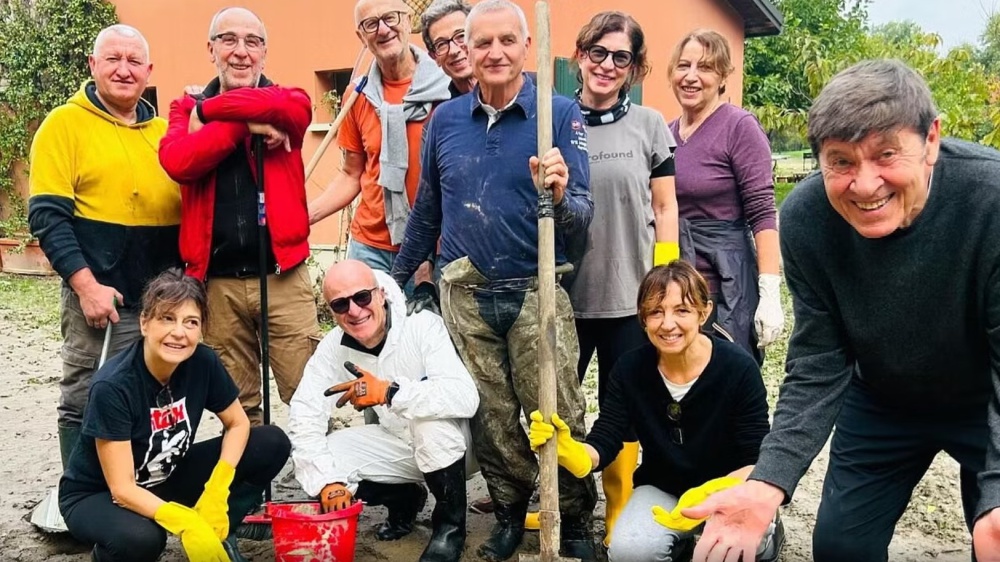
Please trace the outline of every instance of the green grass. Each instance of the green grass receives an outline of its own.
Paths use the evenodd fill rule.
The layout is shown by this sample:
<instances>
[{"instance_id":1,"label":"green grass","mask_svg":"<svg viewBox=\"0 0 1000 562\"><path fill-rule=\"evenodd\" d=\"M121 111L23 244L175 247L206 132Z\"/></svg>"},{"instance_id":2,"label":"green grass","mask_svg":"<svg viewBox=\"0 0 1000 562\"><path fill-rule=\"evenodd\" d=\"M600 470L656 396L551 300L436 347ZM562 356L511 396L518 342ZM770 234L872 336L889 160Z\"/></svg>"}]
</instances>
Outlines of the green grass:
<instances>
[{"instance_id":1,"label":"green grass","mask_svg":"<svg viewBox=\"0 0 1000 562\"><path fill-rule=\"evenodd\" d=\"M0 318L13 323L20 329L27 329L44 327L52 329L54 334L58 334L60 315L59 311L60 297L60 281L58 277L44 277L26 276L0 273Z\"/></svg>"},{"instance_id":2,"label":"green grass","mask_svg":"<svg viewBox=\"0 0 1000 562\"><path fill-rule=\"evenodd\" d=\"M791 183L786 183L777 183L774 185L775 195L775 202L777 207L780 208L783 202L787 196L791 191L794 188L795 184Z\"/></svg>"}]
</instances>

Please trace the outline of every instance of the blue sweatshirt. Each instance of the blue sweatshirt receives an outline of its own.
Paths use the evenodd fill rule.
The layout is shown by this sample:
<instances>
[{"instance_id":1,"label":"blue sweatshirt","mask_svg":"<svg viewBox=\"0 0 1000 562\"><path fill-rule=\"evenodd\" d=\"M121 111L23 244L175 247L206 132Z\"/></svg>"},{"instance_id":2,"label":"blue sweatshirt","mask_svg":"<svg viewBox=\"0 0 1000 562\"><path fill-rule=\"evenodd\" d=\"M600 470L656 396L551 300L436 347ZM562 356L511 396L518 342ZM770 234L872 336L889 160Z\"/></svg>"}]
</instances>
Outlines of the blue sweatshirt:
<instances>
[{"instance_id":1,"label":"blue sweatshirt","mask_svg":"<svg viewBox=\"0 0 1000 562\"><path fill-rule=\"evenodd\" d=\"M497 121L488 127L489 117L480 101L478 85L473 92L444 103L436 109L427 127L423 147L421 177L416 201L410 215L402 247L394 262L392 274L398 283L404 283L433 250L440 235L440 266L467 255L474 266L489 280L518 279L537 275L537 192L528 165L529 158L537 153L537 113L536 88L531 80L526 79L513 104L501 112ZM556 238L556 264L565 263L564 240L584 234L593 214L593 204L590 198L587 138L583 118L577 105L567 97L553 96L553 146L559 148L569 169L569 183L562 200L555 208Z\"/></svg>"}]
</instances>

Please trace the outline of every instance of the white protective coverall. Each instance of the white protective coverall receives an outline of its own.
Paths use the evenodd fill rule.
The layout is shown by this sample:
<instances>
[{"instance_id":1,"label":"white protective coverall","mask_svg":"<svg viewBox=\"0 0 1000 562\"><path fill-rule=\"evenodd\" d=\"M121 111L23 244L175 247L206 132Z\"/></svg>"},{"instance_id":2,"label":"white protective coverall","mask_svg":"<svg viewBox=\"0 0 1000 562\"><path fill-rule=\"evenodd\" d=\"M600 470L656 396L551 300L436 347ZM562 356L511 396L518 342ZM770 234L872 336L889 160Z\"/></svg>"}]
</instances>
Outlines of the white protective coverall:
<instances>
[{"instance_id":1,"label":"white protective coverall","mask_svg":"<svg viewBox=\"0 0 1000 562\"><path fill-rule=\"evenodd\" d=\"M391 277L380 271L374 271L378 282L385 292L391 323L384 346L378 356L343 345L344 331L338 327L325 336L307 365L300 383L291 401L288 429L296 478L308 495L316 496L330 483L344 483L353 495L362 480L392 484L424 481L423 474L447 467L463 456L471 443L468 419L474 415L479 405L479 394L470 374L457 354L441 317L427 310L406 316L405 297ZM375 406L380 424L343 428L327 435L328 423L339 395L324 397L323 392L335 384L357 379L344 368L344 361L350 361L378 377L396 383L399 387L390 405ZM469 477L476 471L473 454L468 454L466 464Z\"/></svg>"}]
</instances>

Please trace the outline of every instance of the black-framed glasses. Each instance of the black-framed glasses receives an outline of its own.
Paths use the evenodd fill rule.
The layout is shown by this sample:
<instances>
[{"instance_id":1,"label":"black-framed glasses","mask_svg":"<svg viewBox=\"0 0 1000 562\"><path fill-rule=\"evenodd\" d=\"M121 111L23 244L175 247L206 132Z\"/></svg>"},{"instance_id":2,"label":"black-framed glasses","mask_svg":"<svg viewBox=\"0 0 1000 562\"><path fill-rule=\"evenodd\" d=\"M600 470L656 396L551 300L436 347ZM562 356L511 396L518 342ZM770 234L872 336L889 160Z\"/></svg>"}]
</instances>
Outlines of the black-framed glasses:
<instances>
[{"instance_id":1,"label":"black-framed glasses","mask_svg":"<svg viewBox=\"0 0 1000 562\"><path fill-rule=\"evenodd\" d=\"M607 58L610 53L614 66L621 69L625 69L631 65L634 57L632 52L625 50L610 51L604 47L599 45L594 45L586 50L587 55L591 62L595 64L601 64Z\"/></svg>"},{"instance_id":2,"label":"black-framed glasses","mask_svg":"<svg viewBox=\"0 0 1000 562\"><path fill-rule=\"evenodd\" d=\"M358 28L366 33L371 34L377 31L380 23L384 23L387 27L392 28L399 25L406 12L402 11L390 11L380 16L368 18L359 23Z\"/></svg>"},{"instance_id":3,"label":"black-framed glasses","mask_svg":"<svg viewBox=\"0 0 1000 562\"><path fill-rule=\"evenodd\" d=\"M357 306L362 307L369 305L372 301L373 297L373 292L379 288L375 287L370 289L361 290L347 297L343 297L331 300L328 304L334 313L343 314L348 312L350 308L350 301L353 301Z\"/></svg>"},{"instance_id":4,"label":"black-framed glasses","mask_svg":"<svg viewBox=\"0 0 1000 562\"><path fill-rule=\"evenodd\" d=\"M464 30L459 30L449 38L443 38L433 42L431 49L431 55L435 57L441 57L447 55L450 50L450 44L453 43L460 48L465 46L465 34Z\"/></svg>"},{"instance_id":5,"label":"black-framed glasses","mask_svg":"<svg viewBox=\"0 0 1000 562\"><path fill-rule=\"evenodd\" d=\"M667 408L667 417L674 425L669 430L671 441L677 445L684 445L684 438L682 429L680 425L682 413L682 409L680 404L676 402L671 402Z\"/></svg>"},{"instance_id":6,"label":"black-framed glasses","mask_svg":"<svg viewBox=\"0 0 1000 562\"><path fill-rule=\"evenodd\" d=\"M167 408L173 404L174 400L171 393L169 383L168 383L158 392L155 398L156 405L158 409L163 409Z\"/></svg>"},{"instance_id":7,"label":"black-framed glasses","mask_svg":"<svg viewBox=\"0 0 1000 562\"><path fill-rule=\"evenodd\" d=\"M265 39L259 36L250 34L243 37L238 36L236 33L227 32L214 35L211 40L220 42L226 49L235 49L242 40L248 51L260 51L265 45Z\"/></svg>"}]
</instances>

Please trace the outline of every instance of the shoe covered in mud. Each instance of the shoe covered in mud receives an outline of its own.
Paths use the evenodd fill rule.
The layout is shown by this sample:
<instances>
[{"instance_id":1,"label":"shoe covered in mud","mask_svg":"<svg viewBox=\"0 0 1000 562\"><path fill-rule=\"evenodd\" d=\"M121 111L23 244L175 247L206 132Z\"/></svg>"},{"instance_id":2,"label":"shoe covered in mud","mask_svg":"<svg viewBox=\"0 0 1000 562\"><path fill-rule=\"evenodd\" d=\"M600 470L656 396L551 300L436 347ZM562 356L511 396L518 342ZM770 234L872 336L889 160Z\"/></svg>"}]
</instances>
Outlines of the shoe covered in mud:
<instances>
[{"instance_id":1,"label":"shoe covered in mud","mask_svg":"<svg viewBox=\"0 0 1000 562\"><path fill-rule=\"evenodd\" d=\"M501 562L512 557L520 545L524 535L524 521L528 506L527 502L516 504L505 504L494 502L494 514L497 520L491 531L490 537L476 550L479 557L490 562Z\"/></svg>"},{"instance_id":2,"label":"shoe covered in mud","mask_svg":"<svg viewBox=\"0 0 1000 562\"><path fill-rule=\"evenodd\" d=\"M761 547L758 548L758 552L756 558L757 562L778 562L785 540L785 533L783 523L779 515L776 515L775 519L769 532L762 541Z\"/></svg>"}]
</instances>

